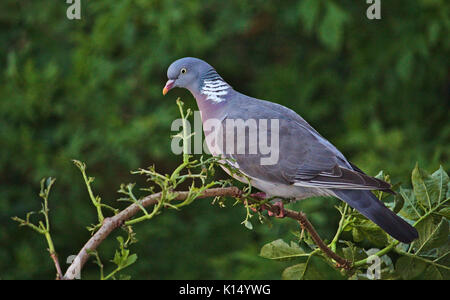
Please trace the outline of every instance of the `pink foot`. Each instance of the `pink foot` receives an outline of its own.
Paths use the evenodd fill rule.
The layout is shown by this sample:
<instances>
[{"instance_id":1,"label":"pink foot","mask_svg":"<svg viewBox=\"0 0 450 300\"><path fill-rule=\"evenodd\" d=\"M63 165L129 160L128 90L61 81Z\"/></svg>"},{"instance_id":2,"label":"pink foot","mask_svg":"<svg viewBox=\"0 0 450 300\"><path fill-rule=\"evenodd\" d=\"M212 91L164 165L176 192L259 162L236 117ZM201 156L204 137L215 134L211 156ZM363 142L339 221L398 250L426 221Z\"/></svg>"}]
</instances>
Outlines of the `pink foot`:
<instances>
[{"instance_id":1,"label":"pink foot","mask_svg":"<svg viewBox=\"0 0 450 300\"><path fill-rule=\"evenodd\" d=\"M266 193L262 192L259 192L255 193L249 195L252 197L261 200L265 199L267 197ZM249 207L250 209L251 210L256 213L262 211L264 209L266 209L265 205L262 205L257 209L253 207ZM247 200L246 199L244 202L247 206L248 204Z\"/></svg>"},{"instance_id":2,"label":"pink foot","mask_svg":"<svg viewBox=\"0 0 450 300\"><path fill-rule=\"evenodd\" d=\"M260 209L257 209L253 207L249 206L248 202L246 201L248 200L244 200L245 205L250 207L248 208L255 213L258 213L256 212L261 211L261 207Z\"/></svg>"},{"instance_id":3,"label":"pink foot","mask_svg":"<svg viewBox=\"0 0 450 300\"><path fill-rule=\"evenodd\" d=\"M284 208L284 205L282 201L277 201L276 203L271 206L274 207L278 207L278 212L276 213L272 212L269 210L268 209L268 214L269 216L273 216L277 218L282 218L286 217L286 212Z\"/></svg>"},{"instance_id":4,"label":"pink foot","mask_svg":"<svg viewBox=\"0 0 450 300\"><path fill-rule=\"evenodd\" d=\"M258 192L256 193L250 194L250 196L254 198L263 199L267 198L267 197L266 193L262 192Z\"/></svg>"}]
</instances>

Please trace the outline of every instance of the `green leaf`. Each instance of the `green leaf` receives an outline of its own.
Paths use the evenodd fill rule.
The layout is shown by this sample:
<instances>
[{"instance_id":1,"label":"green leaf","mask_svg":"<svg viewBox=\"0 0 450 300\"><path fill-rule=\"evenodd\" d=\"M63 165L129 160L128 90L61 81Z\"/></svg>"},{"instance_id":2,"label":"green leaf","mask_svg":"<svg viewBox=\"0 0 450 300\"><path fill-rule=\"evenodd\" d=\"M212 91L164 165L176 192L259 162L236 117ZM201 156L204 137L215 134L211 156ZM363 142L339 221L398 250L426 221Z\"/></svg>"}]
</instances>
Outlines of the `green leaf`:
<instances>
[{"instance_id":1,"label":"green leaf","mask_svg":"<svg viewBox=\"0 0 450 300\"><path fill-rule=\"evenodd\" d=\"M436 197L434 197L437 203L439 203L448 198L447 194L449 193L450 179L448 175L444 170L442 166L440 166L440 168L431 175L432 183L433 188L431 190L431 194Z\"/></svg>"},{"instance_id":2,"label":"green leaf","mask_svg":"<svg viewBox=\"0 0 450 300\"><path fill-rule=\"evenodd\" d=\"M447 269L432 264L428 266L423 275L423 278L429 280L448 280L450 277L450 271Z\"/></svg>"},{"instance_id":3,"label":"green leaf","mask_svg":"<svg viewBox=\"0 0 450 300\"><path fill-rule=\"evenodd\" d=\"M315 256L311 256L306 263L297 264L292 266L285 269L282 274L282 278L286 280L320 280L327 279L332 280L343 279L343 276L336 269L332 267L323 260L323 258Z\"/></svg>"},{"instance_id":4,"label":"green leaf","mask_svg":"<svg viewBox=\"0 0 450 300\"><path fill-rule=\"evenodd\" d=\"M446 207L442 208L442 209L438 211L438 214L443 216L448 219L450 219L450 207Z\"/></svg>"},{"instance_id":5,"label":"green leaf","mask_svg":"<svg viewBox=\"0 0 450 300\"><path fill-rule=\"evenodd\" d=\"M305 263L300 263L302 264L297 264L287 268L283 271L282 275L282 279L287 280L298 280L303 279L304 275L306 271L307 264Z\"/></svg>"},{"instance_id":6,"label":"green leaf","mask_svg":"<svg viewBox=\"0 0 450 300\"><path fill-rule=\"evenodd\" d=\"M291 259L296 257L307 256L309 255L294 242L289 245L281 239L279 239L274 241L263 246L260 252L260 256L270 259L279 260L284 260Z\"/></svg>"},{"instance_id":7,"label":"green leaf","mask_svg":"<svg viewBox=\"0 0 450 300\"><path fill-rule=\"evenodd\" d=\"M344 243L348 246L341 249L338 249L338 252L342 252L342 256L346 259L350 261L356 261L361 260L367 258L367 254L365 253L363 249L357 247L352 243L349 241L341 241Z\"/></svg>"},{"instance_id":8,"label":"green leaf","mask_svg":"<svg viewBox=\"0 0 450 300\"><path fill-rule=\"evenodd\" d=\"M355 242L361 241L366 238L375 245L380 247L384 246L388 244L388 237L385 231L371 221L366 219L358 218L356 219L359 221L353 224L354 228L352 232Z\"/></svg>"},{"instance_id":9,"label":"green leaf","mask_svg":"<svg viewBox=\"0 0 450 300\"><path fill-rule=\"evenodd\" d=\"M396 271L402 278L406 280L415 278L421 274L425 269L427 265L426 264L426 263L418 259L411 257L407 256L403 256L398 259L396 263L396 268L395 266Z\"/></svg>"},{"instance_id":10,"label":"green leaf","mask_svg":"<svg viewBox=\"0 0 450 300\"><path fill-rule=\"evenodd\" d=\"M381 180L385 180L385 177L386 175L382 169L381 171L378 171L380 172L376 175L374 177Z\"/></svg>"},{"instance_id":11,"label":"green leaf","mask_svg":"<svg viewBox=\"0 0 450 300\"><path fill-rule=\"evenodd\" d=\"M352 227L352 236L354 241L356 242L360 242L364 240L364 236L362 231L358 230L358 228L356 227Z\"/></svg>"},{"instance_id":12,"label":"green leaf","mask_svg":"<svg viewBox=\"0 0 450 300\"><path fill-rule=\"evenodd\" d=\"M418 201L425 207L429 209L433 208L446 198L446 195L448 191L449 177L445 171L443 170L442 166L435 172L431 175L421 169L420 169L417 164L412 173L412 182L414 189L414 193Z\"/></svg>"},{"instance_id":13,"label":"green leaf","mask_svg":"<svg viewBox=\"0 0 450 300\"><path fill-rule=\"evenodd\" d=\"M250 230L254 229L253 228L253 226L251 222L247 220L245 220L244 223L245 227L249 229Z\"/></svg>"},{"instance_id":14,"label":"green leaf","mask_svg":"<svg viewBox=\"0 0 450 300\"><path fill-rule=\"evenodd\" d=\"M432 207L431 202L431 198L429 194L427 183L429 183L429 178L430 176L423 170L418 167L417 163L412 173L412 183L416 199L425 207L429 207L428 208Z\"/></svg>"},{"instance_id":15,"label":"green leaf","mask_svg":"<svg viewBox=\"0 0 450 300\"><path fill-rule=\"evenodd\" d=\"M446 199L450 199L450 181L447 185L447 188Z\"/></svg>"},{"instance_id":16,"label":"green leaf","mask_svg":"<svg viewBox=\"0 0 450 300\"><path fill-rule=\"evenodd\" d=\"M120 250L116 250L115 253L114 257L112 261L115 264L119 267L121 266L122 262L122 257L120 252L118 251Z\"/></svg>"},{"instance_id":17,"label":"green leaf","mask_svg":"<svg viewBox=\"0 0 450 300\"><path fill-rule=\"evenodd\" d=\"M419 238L414 241L412 245L416 252L417 253L437 248L447 243L449 231L449 223L445 218L441 218L440 222L437 224L434 223L434 219L431 215L424 219L424 220L417 224L416 228L417 228L419 234Z\"/></svg>"},{"instance_id":18,"label":"green leaf","mask_svg":"<svg viewBox=\"0 0 450 300\"><path fill-rule=\"evenodd\" d=\"M438 248L435 254L436 258L433 261L429 260L424 260L428 265L425 271L422 275L420 279L433 280L446 280L450 278L450 246L447 242L443 247Z\"/></svg>"},{"instance_id":19,"label":"green leaf","mask_svg":"<svg viewBox=\"0 0 450 300\"><path fill-rule=\"evenodd\" d=\"M394 206L392 210L397 214L401 211L405 204L404 198L400 195L399 196L398 194L394 196Z\"/></svg>"},{"instance_id":20,"label":"green leaf","mask_svg":"<svg viewBox=\"0 0 450 300\"><path fill-rule=\"evenodd\" d=\"M125 262L125 263L122 268L128 267L130 265L136 262L137 258L138 258L137 254L133 254L129 256L128 256Z\"/></svg>"},{"instance_id":21,"label":"green leaf","mask_svg":"<svg viewBox=\"0 0 450 300\"><path fill-rule=\"evenodd\" d=\"M413 191L409 189L405 189L401 187L400 188L400 194L401 196L404 200L404 205L400 211L399 214L408 219L413 220L417 220L424 214L423 210L419 207L417 205L417 201L415 195Z\"/></svg>"}]
</instances>

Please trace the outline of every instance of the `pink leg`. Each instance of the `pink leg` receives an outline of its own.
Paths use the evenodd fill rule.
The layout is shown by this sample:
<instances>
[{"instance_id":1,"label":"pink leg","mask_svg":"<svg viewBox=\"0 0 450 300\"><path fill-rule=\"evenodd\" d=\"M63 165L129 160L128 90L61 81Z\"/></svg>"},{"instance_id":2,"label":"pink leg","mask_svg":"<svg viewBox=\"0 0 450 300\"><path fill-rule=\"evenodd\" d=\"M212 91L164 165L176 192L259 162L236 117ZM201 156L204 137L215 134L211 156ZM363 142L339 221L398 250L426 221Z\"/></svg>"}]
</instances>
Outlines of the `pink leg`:
<instances>
[{"instance_id":1,"label":"pink leg","mask_svg":"<svg viewBox=\"0 0 450 300\"><path fill-rule=\"evenodd\" d=\"M283 218L287 215L284 209L284 205L282 201L278 201L271 206L278 207L278 212L274 213L269 210L268 210L266 205L262 205L259 207L259 211L266 210L268 211L268 215L272 217L273 216L277 218ZM267 197L266 193L262 192L257 192L250 195L254 198L261 199L261 200L267 198ZM258 209L257 209L250 207L250 209L254 212L258 212Z\"/></svg>"},{"instance_id":2,"label":"pink leg","mask_svg":"<svg viewBox=\"0 0 450 300\"><path fill-rule=\"evenodd\" d=\"M264 199L268 196L263 192L258 192L256 193L250 194L251 197L263 200ZM256 213L256 212L260 211L265 208L263 204L259 209L258 209L251 207L250 208L252 211ZM247 202L245 199L245 203L247 204Z\"/></svg>"},{"instance_id":3,"label":"pink leg","mask_svg":"<svg viewBox=\"0 0 450 300\"><path fill-rule=\"evenodd\" d=\"M258 192L256 193L250 194L251 197L256 198L263 199L267 198L267 197L266 193L262 192Z\"/></svg>"},{"instance_id":4,"label":"pink leg","mask_svg":"<svg viewBox=\"0 0 450 300\"><path fill-rule=\"evenodd\" d=\"M276 203L271 206L273 207L277 207L279 208L277 213L274 213L268 210L268 214L269 216L273 216L277 218L284 218L286 215L285 208L284 210L284 205L282 201L277 201Z\"/></svg>"}]
</instances>

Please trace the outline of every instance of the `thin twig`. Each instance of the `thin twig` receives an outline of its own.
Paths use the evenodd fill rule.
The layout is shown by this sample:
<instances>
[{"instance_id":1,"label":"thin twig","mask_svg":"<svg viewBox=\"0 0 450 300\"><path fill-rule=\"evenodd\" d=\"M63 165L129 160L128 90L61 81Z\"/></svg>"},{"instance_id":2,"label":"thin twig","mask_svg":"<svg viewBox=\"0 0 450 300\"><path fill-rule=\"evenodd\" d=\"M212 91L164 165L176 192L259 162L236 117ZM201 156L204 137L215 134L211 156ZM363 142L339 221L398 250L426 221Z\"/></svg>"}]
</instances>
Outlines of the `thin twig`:
<instances>
[{"instance_id":1,"label":"thin twig","mask_svg":"<svg viewBox=\"0 0 450 300\"><path fill-rule=\"evenodd\" d=\"M329 257L336 261L338 268L350 269L352 265L351 262L341 257L331 250L322 240L313 226L309 221L306 216L306 214L302 212L298 212L284 208L284 215L289 218L294 219L298 221L302 229L308 231L314 241L319 248ZM277 215L280 213L280 207L273 205L272 206L264 205L263 208Z\"/></svg>"},{"instance_id":2,"label":"thin twig","mask_svg":"<svg viewBox=\"0 0 450 300\"><path fill-rule=\"evenodd\" d=\"M140 205L133 203L115 216L104 219L101 227L87 242L80 251L67 270L63 278L64 279L73 279L78 278L82 268L87 261L90 255L106 238L111 232L122 225L123 223L141 210ZM213 188L206 190L196 198L203 198L219 196L241 197L242 193L237 187L228 187L226 188ZM157 204L161 196L161 193L155 193L144 198L139 201L142 206L145 207ZM189 192L185 191L181 192L177 192L177 196L174 200L180 201L184 200L189 196Z\"/></svg>"},{"instance_id":3,"label":"thin twig","mask_svg":"<svg viewBox=\"0 0 450 300\"><path fill-rule=\"evenodd\" d=\"M309 221L306 216L303 212L298 212L298 221L302 229L306 229L310 234L312 238L319 248L329 257L335 260L337 264L336 266L340 268L349 269L351 268L351 262L341 257L331 250L322 240L318 234L315 229Z\"/></svg>"},{"instance_id":4,"label":"thin twig","mask_svg":"<svg viewBox=\"0 0 450 300\"><path fill-rule=\"evenodd\" d=\"M56 270L57 272L56 279L59 280L63 279L63 275L59 262L57 254L54 252L52 253L50 253L50 257L51 257L55 265Z\"/></svg>"},{"instance_id":5,"label":"thin twig","mask_svg":"<svg viewBox=\"0 0 450 300\"><path fill-rule=\"evenodd\" d=\"M142 207L146 207L157 204L161 196L161 193L155 193L140 200L139 203L134 203L113 217L105 218L100 228L88 241L83 247L65 273L63 279L73 279L78 277L84 265L87 261L90 255L106 238L112 231L119 227L141 210ZM287 209L284 209L286 217L297 220L303 228L308 231L316 244L325 254L337 262L337 267L348 269L351 267L351 262L341 257L331 250L322 240L303 212L298 212ZM224 188L211 188L206 190L196 198L204 198L220 196L229 196L239 198L243 195L242 191L236 187L228 187ZM188 191L177 192L176 201L184 201L189 195ZM264 204L263 208L277 215L280 211L278 206L271 206Z\"/></svg>"}]
</instances>

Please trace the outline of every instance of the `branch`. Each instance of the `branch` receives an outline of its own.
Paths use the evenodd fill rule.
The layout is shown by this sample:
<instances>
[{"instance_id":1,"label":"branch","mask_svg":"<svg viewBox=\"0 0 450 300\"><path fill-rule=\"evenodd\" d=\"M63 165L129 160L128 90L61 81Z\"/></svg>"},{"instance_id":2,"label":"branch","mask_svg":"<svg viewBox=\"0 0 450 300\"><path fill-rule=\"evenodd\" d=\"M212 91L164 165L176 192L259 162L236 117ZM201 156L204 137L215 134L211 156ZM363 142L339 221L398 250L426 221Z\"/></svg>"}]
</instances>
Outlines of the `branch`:
<instances>
[{"instance_id":1,"label":"branch","mask_svg":"<svg viewBox=\"0 0 450 300\"><path fill-rule=\"evenodd\" d=\"M351 262L341 257L331 250L322 240L313 226L309 221L306 216L306 214L302 212L298 212L291 210L283 208L285 216L286 217L293 219L298 221L302 229L307 230L316 244L327 256L331 258L337 262L337 268L351 269L352 264ZM264 204L263 208L277 215L280 213L280 207L273 205L269 206Z\"/></svg>"},{"instance_id":2,"label":"branch","mask_svg":"<svg viewBox=\"0 0 450 300\"><path fill-rule=\"evenodd\" d=\"M137 202L132 204L122 211L113 217L105 218L100 228L88 241L83 247L67 270L63 278L68 280L77 278L90 255L107 237L114 230L122 225L133 216L143 209L141 208L157 204L161 197L161 193L155 193L144 198ZM339 256L326 245L319 236L316 231L303 212L297 212L284 208L285 216L298 221L302 227L308 231L316 244L325 254L336 261L338 267L349 269L352 263ZM239 198L243 195L242 191L236 187L227 187L225 188L212 188L206 190L196 198L204 198L220 196L229 196ZM175 201L183 201L190 195L187 190L182 192L178 192ZM271 206L264 204L265 209L278 215L280 207L276 206Z\"/></svg>"},{"instance_id":3,"label":"branch","mask_svg":"<svg viewBox=\"0 0 450 300\"><path fill-rule=\"evenodd\" d=\"M26 226L45 236L48 245L48 249L50 256L54 263L57 272L56 279L59 280L63 278L63 276L59 262L58 258L50 232L50 224L49 213L48 200L50 193L52 187L56 180L50 177L48 178L43 178L40 183L41 189L39 195L42 199L42 209L38 213L44 215L44 221L39 221L37 226L30 221L30 216L36 212L30 212L26 214L26 220L16 217L12 217L12 221L13 220L19 223L19 226Z\"/></svg>"},{"instance_id":4,"label":"branch","mask_svg":"<svg viewBox=\"0 0 450 300\"><path fill-rule=\"evenodd\" d=\"M56 252L52 252L54 253L50 253L50 257L51 257L55 265L55 266L57 273L56 278L57 280L61 280L63 277L63 275Z\"/></svg>"},{"instance_id":5,"label":"branch","mask_svg":"<svg viewBox=\"0 0 450 300\"><path fill-rule=\"evenodd\" d=\"M102 243L111 232L125 223L125 221L129 219L141 210L141 206L146 207L157 204L161 197L161 193L155 193L142 199L137 203L132 204L115 216L104 219L101 227L88 241L83 247L67 270L63 278L68 280L77 278L81 272L81 270L92 252ZM243 193L236 187L229 187L225 188L212 188L206 190L196 198L203 198L221 196L229 196L239 198ZM177 197L173 200L180 201L185 200L189 195L189 191L185 191L181 192L177 192Z\"/></svg>"}]
</instances>

